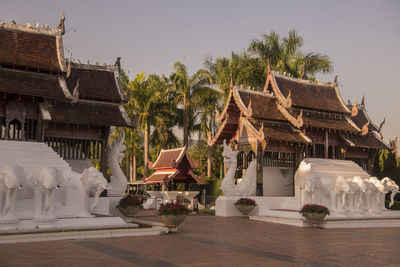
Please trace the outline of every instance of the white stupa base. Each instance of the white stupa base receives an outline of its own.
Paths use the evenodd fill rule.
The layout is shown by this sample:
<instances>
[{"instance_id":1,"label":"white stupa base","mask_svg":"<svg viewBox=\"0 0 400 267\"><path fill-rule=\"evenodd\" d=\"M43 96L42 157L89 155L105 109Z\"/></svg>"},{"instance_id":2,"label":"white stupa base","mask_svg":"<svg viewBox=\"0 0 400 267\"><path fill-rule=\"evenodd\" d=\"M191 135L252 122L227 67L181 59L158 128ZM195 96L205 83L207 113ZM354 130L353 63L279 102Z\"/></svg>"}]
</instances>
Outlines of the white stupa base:
<instances>
[{"instance_id":1,"label":"white stupa base","mask_svg":"<svg viewBox=\"0 0 400 267\"><path fill-rule=\"evenodd\" d=\"M12 230L17 228L17 224L18 220L14 217L8 217L0 216L0 231L7 230Z\"/></svg>"},{"instance_id":2,"label":"white stupa base","mask_svg":"<svg viewBox=\"0 0 400 267\"><path fill-rule=\"evenodd\" d=\"M44 219L40 220L19 220L16 224L16 228L10 229L0 229L0 234L25 233L33 233L40 232L48 230L53 231L60 231L83 230L102 229L125 228L137 228L139 225L130 223L128 224L124 222L121 218L117 217L97 217L93 218L78 218L58 219L53 221Z\"/></svg>"},{"instance_id":3,"label":"white stupa base","mask_svg":"<svg viewBox=\"0 0 400 267\"><path fill-rule=\"evenodd\" d=\"M396 227L400 227L400 211L387 210L382 212L382 214L371 214L367 212L363 214L355 214L349 213L345 215L341 213L338 214L334 212L325 218L323 222L317 225L319 228L373 228ZM316 226L309 223L301 216L297 210L270 210L266 211L266 215L260 216L251 216L248 218L255 220L289 225L301 227L307 227Z\"/></svg>"}]
</instances>

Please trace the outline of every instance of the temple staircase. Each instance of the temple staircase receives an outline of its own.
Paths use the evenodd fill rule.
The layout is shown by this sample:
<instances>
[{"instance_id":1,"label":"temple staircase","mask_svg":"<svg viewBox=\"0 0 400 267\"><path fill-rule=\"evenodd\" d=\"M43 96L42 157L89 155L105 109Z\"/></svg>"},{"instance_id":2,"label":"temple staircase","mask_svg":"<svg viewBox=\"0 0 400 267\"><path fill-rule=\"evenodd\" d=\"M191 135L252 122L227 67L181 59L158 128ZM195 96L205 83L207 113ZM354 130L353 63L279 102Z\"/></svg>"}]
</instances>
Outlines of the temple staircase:
<instances>
[{"instance_id":1,"label":"temple staircase","mask_svg":"<svg viewBox=\"0 0 400 267\"><path fill-rule=\"evenodd\" d=\"M8 141L0 140L0 163L8 164L13 165L21 165L24 169L26 175L30 173L33 169L45 166L52 166L57 168L62 169L68 173L71 171L69 164L48 146L44 143L36 142Z\"/></svg>"}]
</instances>

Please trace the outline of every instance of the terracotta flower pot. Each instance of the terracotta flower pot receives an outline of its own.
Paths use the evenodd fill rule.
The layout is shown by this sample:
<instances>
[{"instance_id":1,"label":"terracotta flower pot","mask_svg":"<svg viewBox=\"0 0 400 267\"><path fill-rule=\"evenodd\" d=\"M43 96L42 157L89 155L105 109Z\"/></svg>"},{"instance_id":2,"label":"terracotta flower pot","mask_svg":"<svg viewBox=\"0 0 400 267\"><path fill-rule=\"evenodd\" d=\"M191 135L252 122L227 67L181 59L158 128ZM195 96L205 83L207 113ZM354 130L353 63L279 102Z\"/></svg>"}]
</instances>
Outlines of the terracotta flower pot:
<instances>
[{"instance_id":1,"label":"terracotta flower pot","mask_svg":"<svg viewBox=\"0 0 400 267\"><path fill-rule=\"evenodd\" d=\"M238 210L244 215L247 215L253 211L256 206L257 205L235 205Z\"/></svg>"},{"instance_id":2,"label":"terracotta flower pot","mask_svg":"<svg viewBox=\"0 0 400 267\"><path fill-rule=\"evenodd\" d=\"M307 218L305 219L311 223L319 223L328 215L325 213L304 213L304 217Z\"/></svg>"},{"instance_id":3,"label":"terracotta flower pot","mask_svg":"<svg viewBox=\"0 0 400 267\"><path fill-rule=\"evenodd\" d=\"M128 206L126 207L118 207L118 209L124 217L133 217L141 210L140 206Z\"/></svg>"},{"instance_id":4,"label":"terracotta flower pot","mask_svg":"<svg viewBox=\"0 0 400 267\"><path fill-rule=\"evenodd\" d=\"M176 227L183 222L186 216L184 215L162 215L160 216L161 220L164 224L165 225L169 227Z\"/></svg>"}]
</instances>

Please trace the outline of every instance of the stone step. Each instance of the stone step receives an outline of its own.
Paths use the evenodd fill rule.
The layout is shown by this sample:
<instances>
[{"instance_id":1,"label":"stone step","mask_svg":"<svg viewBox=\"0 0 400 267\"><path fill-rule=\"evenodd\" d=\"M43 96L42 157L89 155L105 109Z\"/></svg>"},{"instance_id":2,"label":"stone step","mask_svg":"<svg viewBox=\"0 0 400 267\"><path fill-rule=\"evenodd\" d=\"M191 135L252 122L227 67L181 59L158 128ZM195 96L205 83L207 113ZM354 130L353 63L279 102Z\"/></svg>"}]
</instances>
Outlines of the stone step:
<instances>
[{"instance_id":1,"label":"stone step","mask_svg":"<svg viewBox=\"0 0 400 267\"><path fill-rule=\"evenodd\" d=\"M35 168L46 166L60 168L65 169L68 173L71 169L68 163L54 151L48 146L44 143L34 142L6 141L1 140L0 143L0 163L4 163L12 165L19 165L23 166L25 172L29 172Z\"/></svg>"}]
</instances>

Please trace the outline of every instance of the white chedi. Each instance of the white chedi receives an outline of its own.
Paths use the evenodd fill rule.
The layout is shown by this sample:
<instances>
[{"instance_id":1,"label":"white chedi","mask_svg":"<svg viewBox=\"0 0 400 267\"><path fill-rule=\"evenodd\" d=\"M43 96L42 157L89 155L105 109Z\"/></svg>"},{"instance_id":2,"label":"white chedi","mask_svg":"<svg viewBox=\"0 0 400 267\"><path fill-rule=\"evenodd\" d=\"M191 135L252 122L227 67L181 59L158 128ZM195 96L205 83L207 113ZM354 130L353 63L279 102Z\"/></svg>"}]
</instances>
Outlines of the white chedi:
<instances>
[{"instance_id":1,"label":"white chedi","mask_svg":"<svg viewBox=\"0 0 400 267\"><path fill-rule=\"evenodd\" d=\"M224 158L224 162L227 168L227 172L221 183L221 189L225 196L256 196L256 180L257 168L256 160L253 160L249 165L245 174L242 178L242 180L239 184L235 185L235 176L237 165L237 156L238 152L232 150L226 143L226 140L223 141L223 147L224 149L222 155Z\"/></svg>"}]
</instances>

